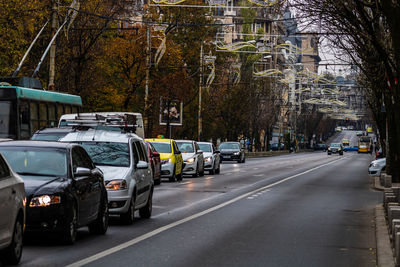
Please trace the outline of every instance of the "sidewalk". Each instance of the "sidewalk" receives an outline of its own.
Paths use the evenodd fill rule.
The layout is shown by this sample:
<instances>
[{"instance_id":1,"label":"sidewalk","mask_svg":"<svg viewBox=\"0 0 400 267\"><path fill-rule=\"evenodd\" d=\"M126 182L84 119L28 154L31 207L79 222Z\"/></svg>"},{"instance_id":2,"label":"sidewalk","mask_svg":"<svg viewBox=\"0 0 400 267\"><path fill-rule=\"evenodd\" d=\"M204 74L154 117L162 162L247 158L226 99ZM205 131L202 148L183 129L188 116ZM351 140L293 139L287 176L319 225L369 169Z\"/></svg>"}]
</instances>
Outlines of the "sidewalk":
<instances>
[{"instance_id":1,"label":"sidewalk","mask_svg":"<svg viewBox=\"0 0 400 267\"><path fill-rule=\"evenodd\" d=\"M389 235L387 222L385 216L383 205L380 204L375 207L375 223L376 235L377 257L377 266L382 267L392 267L396 266L395 263L394 255L391 244ZM373 177L373 182L372 187L376 190L382 191L383 192L385 188L381 186L380 182L379 177ZM391 186L400 186L400 184L394 184Z\"/></svg>"}]
</instances>

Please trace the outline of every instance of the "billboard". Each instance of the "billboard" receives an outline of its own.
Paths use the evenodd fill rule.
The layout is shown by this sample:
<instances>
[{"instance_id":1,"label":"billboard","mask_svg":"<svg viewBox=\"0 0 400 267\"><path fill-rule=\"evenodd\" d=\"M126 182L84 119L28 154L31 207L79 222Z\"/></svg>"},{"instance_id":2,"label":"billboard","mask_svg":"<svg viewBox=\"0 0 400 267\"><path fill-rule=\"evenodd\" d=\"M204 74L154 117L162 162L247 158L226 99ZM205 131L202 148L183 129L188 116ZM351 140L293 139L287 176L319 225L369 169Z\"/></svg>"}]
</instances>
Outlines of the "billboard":
<instances>
[{"instance_id":1,"label":"billboard","mask_svg":"<svg viewBox=\"0 0 400 267\"><path fill-rule=\"evenodd\" d=\"M168 114L169 116L169 124L172 125L178 126L182 126L183 104L183 102L178 101L180 100L175 100L165 99L161 97L160 100L160 107L159 124L162 125L167 125L168 121ZM169 108L169 113L168 111Z\"/></svg>"}]
</instances>

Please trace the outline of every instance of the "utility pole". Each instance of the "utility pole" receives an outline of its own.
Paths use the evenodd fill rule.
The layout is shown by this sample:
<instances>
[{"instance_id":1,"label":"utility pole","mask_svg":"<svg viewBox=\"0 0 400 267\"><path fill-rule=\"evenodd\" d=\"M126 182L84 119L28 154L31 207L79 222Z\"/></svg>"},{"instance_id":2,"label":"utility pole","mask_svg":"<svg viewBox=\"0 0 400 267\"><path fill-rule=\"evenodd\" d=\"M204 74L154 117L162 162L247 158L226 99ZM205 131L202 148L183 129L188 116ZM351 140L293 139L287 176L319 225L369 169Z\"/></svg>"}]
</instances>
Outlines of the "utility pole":
<instances>
[{"instance_id":1,"label":"utility pole","mask_svg":"<svg viewBox=\"0 0 400 267\"><path fill-rule=\"evenodd\" d=\"M146 136L150 136L151 135L149 131L150 130L149 123L149 95L149 85L150 65L150 51L151 53L150 44L151 40L150 35L150 27L147 23L146 26L146 37L147 41L146 52L146 59L145 88L145 95L144 120L144 124Z\"/></svg>"},{"instance_id":2,"label":"utility pole","mask_svg":"<svg viewBox=\"0 0 400 267\"><path fill-rule=\"evenodd\" d=\"M55 62L56 46L56 42L54 41L51 45L50 52L49 73L49 77L48 90L53 91L55 91L55 86L54 82L55 78ZM51 24L52 38L55 35L58 27L57 22L58 13L57 10L57 4L56 0L52 0L52 13Z\"/></svg>"},{"instance_id":3,"label":"utility pole","mask_svg":"<svg viewBox=\"0 0 400 267\"><path fill-rule=\"evenodd\" d=\"M200 51L200 70L199 89L199 94L198 98L199 98L198 117L198 141L201 141L202 135L202 108L201 104L202 100L202 96L203 78L203 41L201 42Z\"/></svg>"}]
</instances>

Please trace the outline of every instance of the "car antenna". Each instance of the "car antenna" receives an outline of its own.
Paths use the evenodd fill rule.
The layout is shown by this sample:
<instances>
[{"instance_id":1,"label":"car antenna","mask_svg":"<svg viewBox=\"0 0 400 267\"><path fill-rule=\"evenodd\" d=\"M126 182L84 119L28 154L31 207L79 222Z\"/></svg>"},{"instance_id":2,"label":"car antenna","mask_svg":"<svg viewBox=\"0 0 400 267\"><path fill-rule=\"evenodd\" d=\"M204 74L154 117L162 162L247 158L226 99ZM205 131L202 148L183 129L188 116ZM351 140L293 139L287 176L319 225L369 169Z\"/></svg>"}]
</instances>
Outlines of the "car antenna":
<instances>
[{"instance_id":1,"label":"car antenna","mask_svg":"<svg viewBox=\"0 0 400 267\"><path fill-rule=\"evenodd\" d=\"M95 141L95 137L98 126L98 124L97 124L94 130L94 135L93 133L92 141Z\"/></svg>"}]
</instances>

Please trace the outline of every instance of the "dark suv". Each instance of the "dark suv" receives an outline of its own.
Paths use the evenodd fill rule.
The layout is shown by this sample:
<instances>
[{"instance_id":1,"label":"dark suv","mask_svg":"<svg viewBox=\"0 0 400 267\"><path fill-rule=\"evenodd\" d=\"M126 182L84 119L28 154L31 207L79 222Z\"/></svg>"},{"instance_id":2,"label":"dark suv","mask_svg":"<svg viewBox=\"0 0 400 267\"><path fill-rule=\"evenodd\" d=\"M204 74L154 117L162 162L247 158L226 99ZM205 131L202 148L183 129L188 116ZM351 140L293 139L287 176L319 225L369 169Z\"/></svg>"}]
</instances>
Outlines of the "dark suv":
<instances>
[{"instance_id":1,"label":"dark suv","mask_svg":"<svg viewBox=\"0 0 400 267\"><path fill-rule=\"evenodd\" d=\"M220 157L220 161L236 161L239 163L244 163L245 161L245 155L244 150L239 142L223 142L219 145Z\"/></svg>"}]
</instances>

